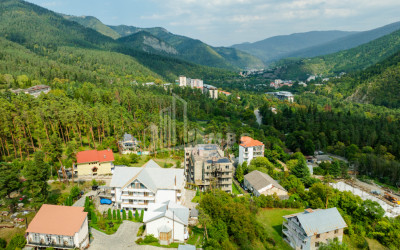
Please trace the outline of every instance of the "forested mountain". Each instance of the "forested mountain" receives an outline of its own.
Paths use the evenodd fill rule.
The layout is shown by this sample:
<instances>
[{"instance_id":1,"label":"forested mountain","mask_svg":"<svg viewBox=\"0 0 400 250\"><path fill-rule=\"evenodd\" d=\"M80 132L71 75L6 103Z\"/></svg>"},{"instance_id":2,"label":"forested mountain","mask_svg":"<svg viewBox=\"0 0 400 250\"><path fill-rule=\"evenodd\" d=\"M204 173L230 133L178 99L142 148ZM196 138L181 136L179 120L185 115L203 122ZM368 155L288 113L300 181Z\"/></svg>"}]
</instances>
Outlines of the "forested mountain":
<instances>
[{"instance_id":1,"label":"forested mountain","mask_svg":"<svg viewBox=\"0 0 400 250\"><path fill-rule=\"evenodd\" d=\"M252 43L247 43L232 45L232 47L249 53L262 59L264 62L269 63L278 60L282 58L288 57L288 53L289 54L302 49L307 48L321 44L357 33L358 32L332 31L310 31L312 32L298 33L287 35L276 36Z\"/></svg>"},{"instance_id":2,"label":"forested mountain","mask_svg":"<svg viewBox=\"0 0 400 250\"><path fill-rule=\"evenodd\" d=\"M369 42L396 31L400 29L400 22L396 22L391 24L371 30L356 33L336 39L326 43L315 46L310 47L287 54L286 57L295 57L299 58L312 57L329 54L344 50L350 49Z\"/></svg>"},{"instance_id":3,"label":"forested mountain","mask_svg":"<svg viewBox=\"0 0 400 250\"><path fill-rule=\"evenodd\" d=\"M92 29L84 27L74 21L70 21L55 13L35 5L19 0L5 0L0 3L0 34L2 46L1 59L2 66L0 73L11 74L27 74L32 79L51 81L55 78L84 81L89 80L109 81L114 78L123 81L131 81L136 80L140 82L158 79L168 81L174 81L180 73L206 79L211 75L220 75L231 74L224 70L201 66L174 58L156 55L151 55L145 52L122 45L113 39L103 35Z\"/></svg>"},{"instance_id":4,"label":"forested mountain","mask_svg":"<svg viewBox=\"0 0 400 250\"><path fill-rule=\"evenodd\" d=\"M189 61L195 63L207 66L231 69L260 68L265 67L260 59L247 53L232 48L218 47L213 47L201 41L187 37L174 34L163 28L158 27L148 28L142 28L131 26L121 25L119 26L107 26L122 37L117 41L121 41L126 45L128 45L132 48L154 53L171 56ZM100 25L98 18L95 25L87 21L88 17L74 17L74 20L87 27L95 29L104 35L104 24ZM152 38L149 34L153 36Z\"/></svg>"},{"instance_id":5,"label":"forested mountain","mask_svg":"<svg viewBox=\"0 0 400 250\"><path fill-rule=\"evenodd\" d=\"M86 27L91 28L106 36L108 36L114 39L117 39L121 37L121 35L103 23L95 17L91 16L83 16L79 17L70 15L64 15L62 16L68 20L73 21L74 21Z\"/></svg>"},{"instance_id":6,"label":"forested mountain","mask_svg":"<svg viewBox=\"0 0 400 250\"><path fill-rule=\"evenodd\" d=\"M400 50L400 29L390 34L354 48L323 56L316 57L308 59L285 59L276 63L279 72L279 76L286 79L306 79L309 74L322 74L328 76L336 75L341 72L350 72L362 70L377 63L387 58Z\"/></svg>"}]
</instances>

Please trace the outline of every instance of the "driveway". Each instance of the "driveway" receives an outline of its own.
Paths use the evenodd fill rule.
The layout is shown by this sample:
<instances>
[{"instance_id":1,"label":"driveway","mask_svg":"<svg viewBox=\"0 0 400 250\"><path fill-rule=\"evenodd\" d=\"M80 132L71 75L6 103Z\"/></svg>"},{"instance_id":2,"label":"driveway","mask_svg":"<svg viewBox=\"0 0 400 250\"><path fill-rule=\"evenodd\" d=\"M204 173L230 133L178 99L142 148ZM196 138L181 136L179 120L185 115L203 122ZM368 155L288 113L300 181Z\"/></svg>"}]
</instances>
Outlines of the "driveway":
<instances>
[{"instance_id":1,"label":"driveway","mask_svg":"<svg viewBox=\"0 0 400 250\"><path fill-rule=\"evenodd\" d=\"M117 232L112 235L108 235L101 232L95 229L91 228L93 239L90 245L89 250L105 250L112 249L110 250L129 249L154 250L171 249L169 248L164 248L152 246L144 245L137 245L135 242L137 238L137 234L139 227L143 224L129 221L124 221L120 226Z\"/></svg>"},{"instance_id":2,"label":"driveway","mask_svg":"<svg viewBox=\"0 0 400 250\"><path fill-rule=\"evenodd\" d=\"M85 203L85 200L87 196L96 195L96 191L91 191L83 195L81 195L83 196L72 205L75 207L84 207Z\"/></svg>"}]
</instances>

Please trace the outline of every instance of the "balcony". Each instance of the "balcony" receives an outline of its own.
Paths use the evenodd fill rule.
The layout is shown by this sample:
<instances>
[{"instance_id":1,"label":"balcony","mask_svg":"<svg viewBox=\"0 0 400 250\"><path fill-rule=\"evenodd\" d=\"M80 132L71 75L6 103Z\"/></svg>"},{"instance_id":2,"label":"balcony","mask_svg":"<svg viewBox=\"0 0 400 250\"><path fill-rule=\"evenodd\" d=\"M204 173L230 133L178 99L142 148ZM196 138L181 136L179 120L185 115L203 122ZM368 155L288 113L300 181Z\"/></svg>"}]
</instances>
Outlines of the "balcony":
<instances>
[{"instance_id":1,"label":"balcony","mask_svg":"<svg viewBox=\"0 0 400 250\"><path fill-rule=\"evenodd\" d=\"M60 249L74 249L75 247L76 246L72 243L73 244L66 243L68 244L60 244L52 242L50 243L43 242L29 241L27 244L27 246L42 248L48 248L50 247Z\"/></svg>"},{"instance_id":2,"label":"balcony","mask_svg":"<svg viewBox=\"0 0 400 250\"><path fill-rule=\"evenodd\" d=\"M298 225L292 222L288 223L287 222L283 222L283 226L287 228L285 229L287 230L283 229L283 233L288 236L293 237L295 237L301 239L301 241L305 241L303 240L307 237L299 230L302 230ZM300 231L297 231L298 230Z\"/></svg>"}]
</instances>

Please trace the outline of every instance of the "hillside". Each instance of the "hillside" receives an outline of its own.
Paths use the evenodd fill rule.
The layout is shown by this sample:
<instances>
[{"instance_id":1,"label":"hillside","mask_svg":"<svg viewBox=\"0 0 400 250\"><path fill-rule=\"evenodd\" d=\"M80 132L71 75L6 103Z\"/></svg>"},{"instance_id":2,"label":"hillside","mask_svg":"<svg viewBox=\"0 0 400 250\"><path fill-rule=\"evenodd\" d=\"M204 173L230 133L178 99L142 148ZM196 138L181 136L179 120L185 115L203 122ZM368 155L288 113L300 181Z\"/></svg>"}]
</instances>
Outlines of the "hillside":
<instances>
[{"instance_id":1,"label":"hillside","mask_svg":"<svg viewBox=\"0 0 400 250\"><path fill-rule=\"evenodd\" d=\"M400 22L396 22L388 25L371 30L357 33L342 37L326 43L311 47L306 48L301 50L286 54L287 57L297 57L301 58L308 57L312 57L329 54L344 50L350 49L369 42L391 33L400 29Z\"/></svg>"},{"instance_id":2,"label":"hillside","mask_svg":"<svg viewBox=\"0 0 400 250\"><path fill-rule=\"evenodd\" d=\"M246 52L258 57L266 63L270 63L285 57L289 54L302 49L326 43L327 42L353 34L358 32L330 31L310 31L312 32L298 33L288 35L276 36L252 43L246 43L233 45L232 47Z\"/></svg>"},{"instance_id":3,"label":"hillside","mask_svg":"<svg viewBox=\"0 0 400 250\"><path fill-rule=\"evenodd\" d=\"M64 15L62 16L68 20L73 21L74 21L86 27L91 28L106 36L116 39L120 38L122 36L117 32L115 31L111 28L106 25L104 25L101 21L94 17L90 16L82 16L80 17L68 15Z\"/></svg>"},{"instance_id":4,"label":"hillside","mask_svg":"<svg viewBox=\"0 0 400 250\"><path fill-rule=\"evenodd\" d=\"M400 29L390 34L354 48L323 56L316 57L308 59L290 59L282 60L276 64L279 72L279 77L287 79L300 79L304 80L310 74L322 74L328 76L336 75L341 72L352 72L362 70L379 62L392 55L400 50Z\"/></svg>"},{"instance_id":5,"label":"hillside","mask_svg":"<svg viewBox=\"0 0 400 250\"><path fill-rule=\"evenodd\" d=\"M123 44L130 47L139 49L149 53L157 53L169 55L177 55L178 51L173 47L167 43L160 39L145 31L140 31L138 32L133 34L125 37L119 38L118 41Z\"/></svg>"},{"instance_id":6,"label":"hillside","mask_svg":"<svg viewBox=\"0 0 400 250\"><path fill-rule=\"evenodd\" d=\"M92 29L84 27L76 22L67 20L58 14L30 3L18 0L5 0L0 3L0 36L2 40L1 58L2 62L1 73L14 74L26 74L39 80L51 81L55 78L84 81L89 80L94 81L113 81L117 79L124 81L136 80L142 82L159 78L166 81L173 81L181 74L193 75L193 77L206 78L212 75L221 77L231 73L224 70L201 66L174 58L156 55L150 55L143 51L132 49L119 43L111 38L103 35Z\"/></svg>"}]
</instances>

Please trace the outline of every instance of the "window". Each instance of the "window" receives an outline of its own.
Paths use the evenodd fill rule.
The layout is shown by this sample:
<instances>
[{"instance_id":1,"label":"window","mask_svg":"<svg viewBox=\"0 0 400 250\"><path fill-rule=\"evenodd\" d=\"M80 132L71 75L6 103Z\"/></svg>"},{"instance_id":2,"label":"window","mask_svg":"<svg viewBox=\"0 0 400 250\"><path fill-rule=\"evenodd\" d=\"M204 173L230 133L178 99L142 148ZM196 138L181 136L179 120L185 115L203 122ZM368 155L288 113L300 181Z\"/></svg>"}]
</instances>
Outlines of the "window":
<instances>
[{"instance_id":1,"label":"window","mask_svg":"<svg viewBox=\"0 0 400 250\"><path fill-rule=\"evenodd\" d=\"M316 238L320 238L320 234L318 234L317 233Z\"/></svg>"},{"instance_id":2,"label":"window","mask_svg":"<svg viewBox=\"0 0 400 250\"><path fill-rule=\"evenodd\" d=\"M319 242L315 242L315 247L319 247Z\"/></svg>"},{"instance_id":3,"label":"window","mask_svg":"<svg viewBox=\"0 0 400 250\"><path fill-rule=\"evenodd\" d=\"M334 234L337 234L339 231L337 228L334 232Z\"/></svg>"},{"instance_id":4,"label":"window","mask_svg":"<svg viewBox=\"0 0 400 250\"><path fill-rule=\"evenodd\" d=\"M229 165L228 166L227 164L226 169L229 169Z\"/></svg>"}]
</instances>

